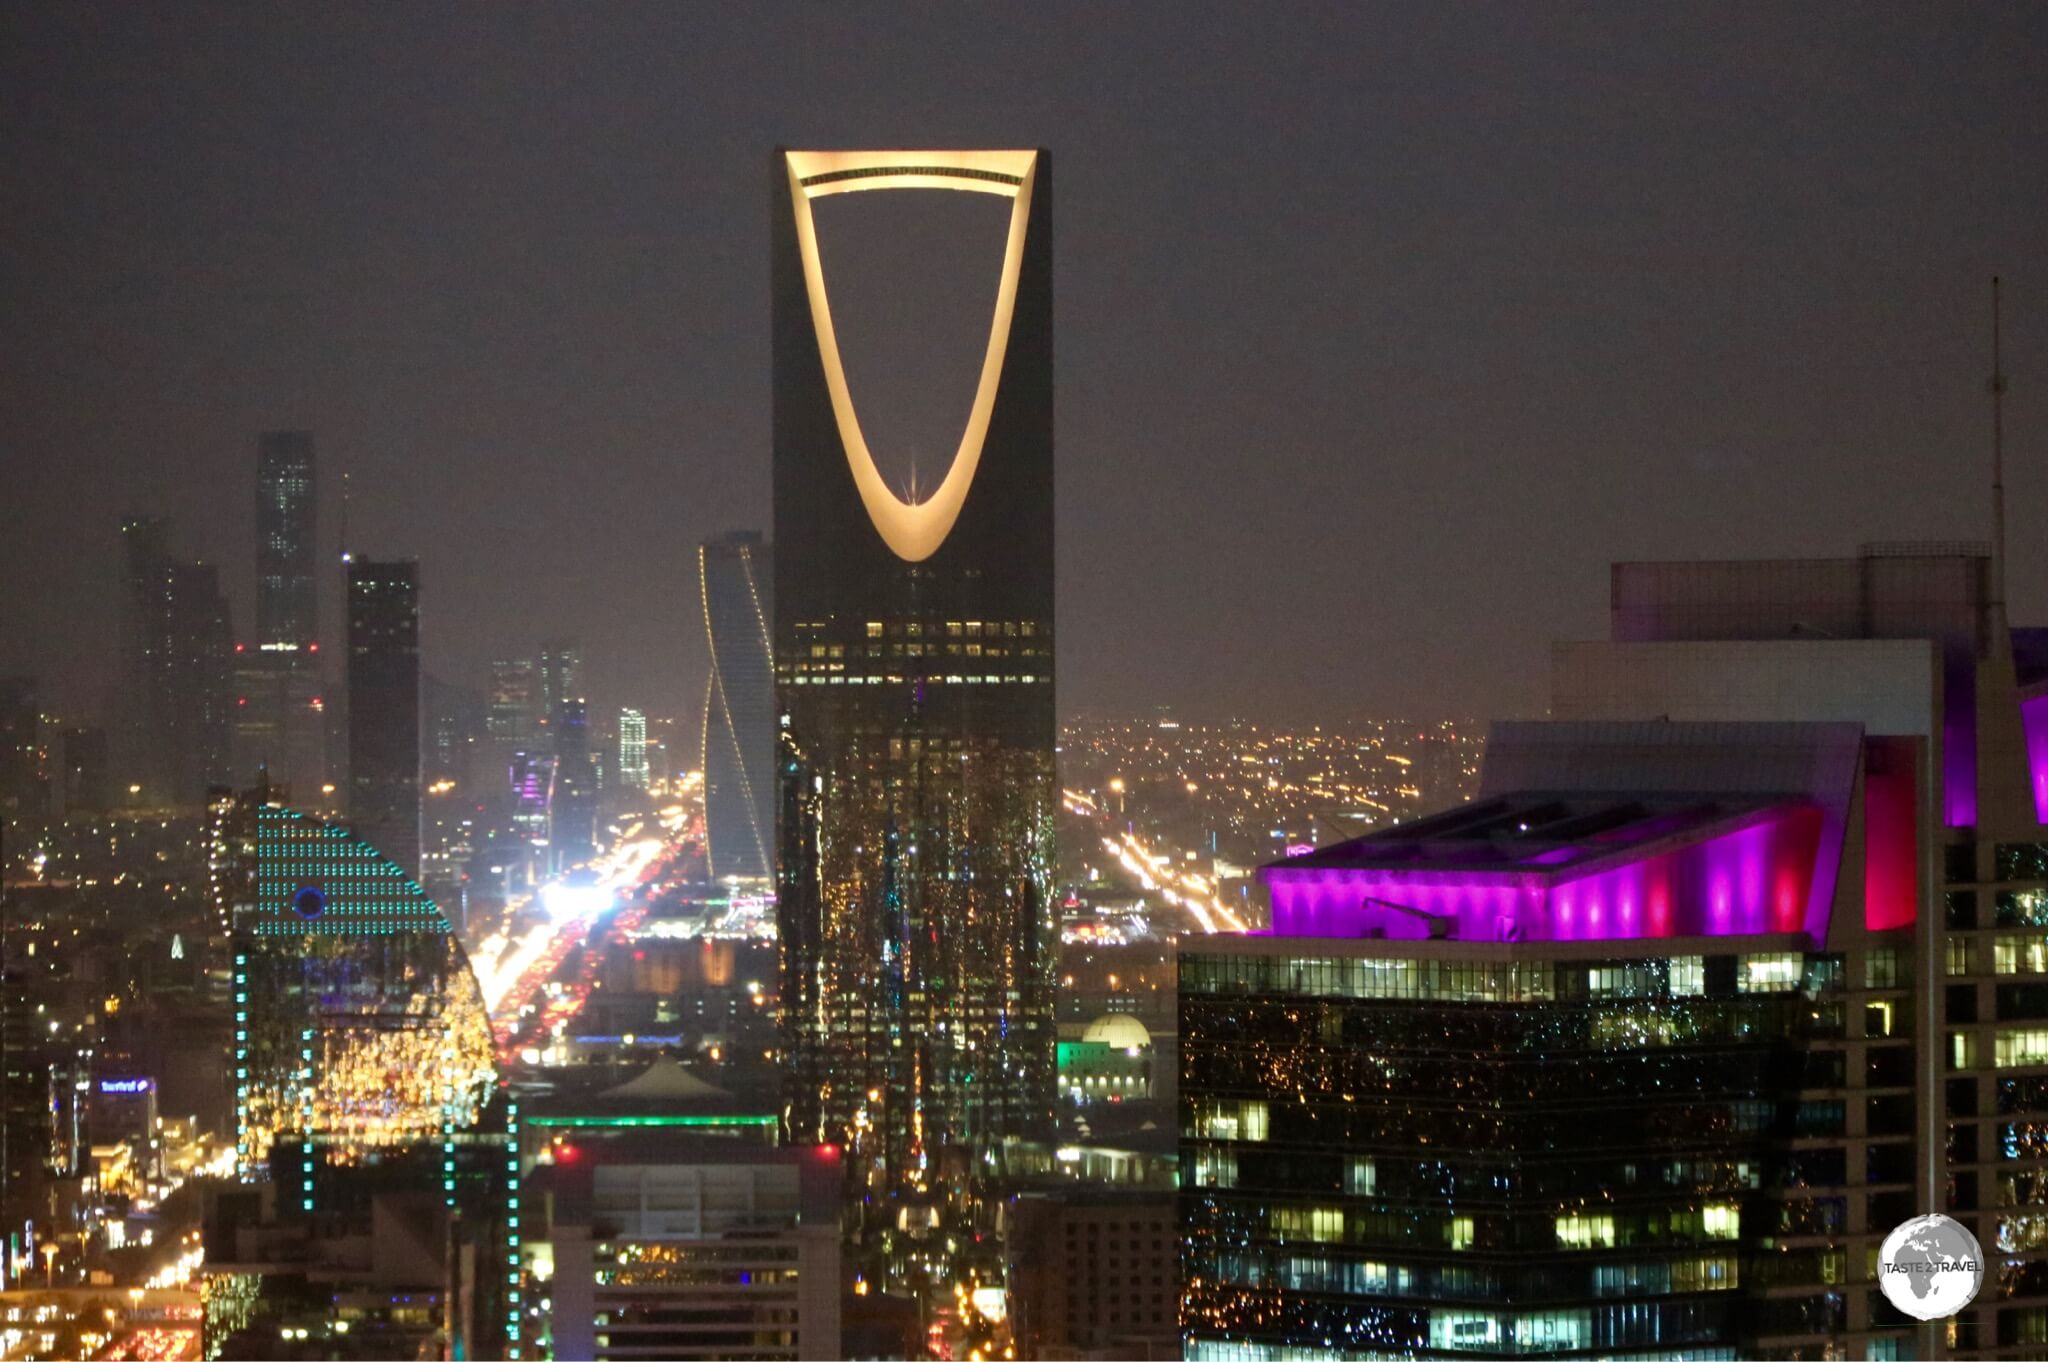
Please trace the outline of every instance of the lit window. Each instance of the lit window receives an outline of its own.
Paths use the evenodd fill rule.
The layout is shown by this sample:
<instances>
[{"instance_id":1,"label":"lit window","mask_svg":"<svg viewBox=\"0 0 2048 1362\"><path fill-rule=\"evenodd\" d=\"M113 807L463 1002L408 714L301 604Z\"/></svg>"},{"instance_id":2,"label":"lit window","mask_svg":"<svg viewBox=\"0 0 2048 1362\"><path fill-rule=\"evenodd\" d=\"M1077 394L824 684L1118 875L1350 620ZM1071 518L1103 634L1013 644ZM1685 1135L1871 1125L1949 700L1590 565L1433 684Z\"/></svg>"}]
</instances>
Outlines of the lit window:
<instances>
[{"instance_id":1,"label":"lit window","mask_svg":"<svg viewBox=\"0 0 2048 1362\"><path fill-rule=\"evenodd\" d=\"M1344 1215L1340 1208L1320 1206L1290 1206L1272 1208L1268 1225L1277 1239L1303 1239L1319 1243L1342 1243L1344 1236Z\"/></svg>"},{"instance_id":2,"label":"lit window","mask_svg":"<svg viewBox=\"0 0 2048 1362\"><path fill-rule=\"evenodd\" d=\"M1236 1186L1238 1173L1236 1150L1230 1148L1206 1145L1197 1147L1194 1170L1194 1186L1227 1188Z\"/></svg>"},{"instance_id":3,"label":"lit window","mask_svg":"<svg viewBox=\"0 0 2048 1362\"><path fill-rule=\"evenodd\" d=\"M1376 1166L1373 1158L1347 1157L1345 1167L1345 1188L1348 1194L1368 1196L1374 1195L1376 1191Z\"/></svg>"},{"instance_id":4,"label":"lit window","mask_svg":"<svg viewBox=\"0 0 2048 1362\"><path fill-rule=\"evenodd\" d=\"M1258 1142L1268 1139L1269 1105L1262 1101L1225 1101L1202 1102L1197 1108L1195 1135L1203 1138Z\"/></svg>"},{"instance_id":5,"label":"lit window","mask_svg":"<svg viewBox=\"0 0 2048 1362\"><path fill-rule=\"evenodd\" d=\"M1799 953L1779 952L1741 956L1741 969L1738 979L1738 988L1744 992L1787 992L1796 990L1803 975L1804 958Z\"/></svg>"},{"instance_id":6,"label":"lit window","mask_svg":"<svg viewBox=\"0 0 2048 1362\"><path fill-rule=\"evenodd\" d=\"M2048 1064L2048 1029L2038 1028L2003 1029L1996 1033L1994 1063L1997 1068L2021 1067Z\"/></svg>"},{"instance_id":7,"label":"lit window","mask_svg":"<svg viewBox=\"0 0 2048 1362\"><path fill-rule=\"evenodd\" d=\"M1555 1224L1556 1239L1560 1247L1569 1248L1613 1247L1616 1241L1615 1219L1611 1214L1588 1214L1576 1212L1556 1217Z\"/></svg>"},{"instance_id":8,"label":"lit window","mask_svg":"<svg viewBox=\"0 0 2048 1362\"><path fill-rule=\"evenodd\" d=\"M1671 1285L1673 1291L1683 1293L1735 1289L1739 1283L1737 1263L1733 1256L1713 1256L1674 1262L1671 1266Z\"/></svg>"},{"instance_id":9,"label":"lit window","mask_svg":"<svg viewBox=\"0 0 2048 1362\"><path fill-rule=\"evenodd\" d=\"M1702 1213L1702 1228L1705 1235L1711 1238L1734 1239L1740 1235L1740 1211L1738 1205L1727 1203L1716 1203L1705 1206Z\"/></svg>"},{"instance_id":10,"label":"lit window","mask_svg":"<svg viewBox=\"0 0 2048 1362\"><path fill-rule=\"evenodd\" d=\"M1452 1250L1468 1250L1474 1242L1475 1230L1473 1216L1453 1216L1447 1228L1449 1245Z\"/></svg>"},{"instance_id":11,"label":"lit window","mask_svg":"<svg viewBox=\"0 0 2048 1362\"><path fill-rule=\"evenodd\" d=\"M1705 990L1704 958L1700 956L1673 957L1669 962L1669 993L1673 996L1695 996L1703 994Z\"/></svg>"},{"instance_id":12,"label":"lit window","mask_svg":"<svg viewBox=\"0 0 2048 1362\"><path fill-rule=\"evenodd\" d=\"M2024 935L2002 935L1995 938L1993 943L1994 971L2000 975L2048 973L2048 936L2028 934Z\"/></svg>"}]
</instances>

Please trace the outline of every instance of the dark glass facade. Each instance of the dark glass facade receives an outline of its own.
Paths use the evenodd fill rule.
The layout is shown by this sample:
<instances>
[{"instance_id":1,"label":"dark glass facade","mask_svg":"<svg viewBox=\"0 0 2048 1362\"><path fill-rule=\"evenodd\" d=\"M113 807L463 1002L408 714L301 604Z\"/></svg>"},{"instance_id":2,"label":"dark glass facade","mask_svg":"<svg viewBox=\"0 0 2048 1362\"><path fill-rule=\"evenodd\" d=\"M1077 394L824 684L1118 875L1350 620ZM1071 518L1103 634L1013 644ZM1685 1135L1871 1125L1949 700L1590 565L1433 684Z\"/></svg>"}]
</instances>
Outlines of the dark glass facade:
<instances>
[{"instance_id":1,"label":"dark glass facade","mask_svg":"<svg viewBox=\"0 0 2048 1362\"><path fill-rule=\"evenodd\" d=\"M596 776L588 724L588 706L582 699L567 699L558 706L554 738L557 755L548 805L550 814L550 846L559 865L564 867L590 859L595 850L597 804Z\"/></svg>"},{"instance_id":2,"label":"dark glass facade","mask_svg":"<svg viewBox=\"0 0 2048 1362\"><path fill-rule=\"evenodd\" d=\"M809 216L796 153L778 153L773 163L775 669L779 732L778 914L793 1126L800 1136L845 1142L858 1215L854 1230L901 1263L899 1233L964 1228L1008 1139L1045 1132L1053 1106L1054 810L1051 184L1049 158L1043 153L1011 153L1027 163L1023 205L1012 211L1017 273L1004 356L971 484L950 526L925 557L899 555L862 497L835 404L805 264Z\"/></svg>"},{"instance_id":3,"label":"dark glass facade","mask_svg":"<svg viewBox=\"0 0 2048 1362\"><path fill-rule=\"evenodd\" d=\"M224 781L228 776L233 644L229 606L214 566L175 560L169 552L169 525L159 518L139 517L122 521L125 604L122 627L123 757L129 782L141 786L135 797L147 806L200 802L209 786Z\"/></svg>"},{"instance_id":4,"label":"dark glass facade","mask_svg":"<svg viewBox=\"0 0 2048 1362\"><path fill-rule=\"evenodd\" d=\"M233 701L233 648L230 609L216 566L200 563L175 563L165 573L170 625L168 670L164 678L168 708L162 737L168 742L173 798L180 803L199 804L209 788L228 780Z\"/></svg>"},{"instance_id":5,"label":"dark glass facade","mask_svg":"<svg viewBox=\"0 0 2048 1362\"><path fill-rule=\"evenodd\" d=\"M0 814L34 815L44 813L47 803L46 777L43 768L37 688L33 678L0 676Z\"/></svg>"},{"instance_id":6,"label":"dark glass facade","mask_svg":"<svg viewBox=\"0 0 2048 1362\"><path fill-rule=\"evenodd\" d=\"M773 874L775 839L775 699L770 628L773 616L772 559L759 532L734 532L705 541L699 548L700 601L711 661L701 739L709 874L715 879L735 877L765 881Z\"/></svg>"},{"instance_id":7,"label":"dark glass facade","mask_svg":"<svg viewBox=\"0 0 2048 1362\"><path fill-rule=\"evenodd\" d=\"M170 708L171 638L171 609L166 580L171 566L168 521L158 517L130 516L121 521L122 567L120 741L118 753L125 783L141 785L140 799L149 803L172 803L172 762L166 728Z\"/></svg>"},{"instance_id":8,"label":"dark glass facade","mask_svg":"<svg viewBox=\"0 0 2048 1362\"><path fill-rule=\"evenodd\" d=\"M1590 959L1550 950L1295 940L1260 944L1184 943L1181 957L1183 1317L1189 1357L1269 1359L1311 1355L1510 1356L1525 1355L1806 1356L1830 1341L1844 1355L1900 1355L1907 1323L1849 1275L1850 1263L1910 1211L1912 1094L1904 993L1861 986L1891 981L1895 947L1848 959L1783 949L1731 950L1728 941L1663 942L1674 954Z\"/></svg>"},{"instance_id":9,"label":"dark glass facade","mask_svg":"<svg viewBox=\"0 0 2048 1362\"><path fill-rule=\"evenodd\" d=\"M274 431L259 436L256 499L257 549L257 643L261 649L305 650L317 640L317 510L313 435L304 431Z\"/></svg>"},{"instance_id":10,"label":"dark glass facade","mask_svg":"<svg viewBox=\"0 0 2048 1362\"><path fill-rule=\"evenodd\" d=\"M420 872L421 828L421 694L417 564L412 561L379 561L356 557L348 563L348 681L349 819L353 830L417 880Z\"/></svg>"}]
</instances>

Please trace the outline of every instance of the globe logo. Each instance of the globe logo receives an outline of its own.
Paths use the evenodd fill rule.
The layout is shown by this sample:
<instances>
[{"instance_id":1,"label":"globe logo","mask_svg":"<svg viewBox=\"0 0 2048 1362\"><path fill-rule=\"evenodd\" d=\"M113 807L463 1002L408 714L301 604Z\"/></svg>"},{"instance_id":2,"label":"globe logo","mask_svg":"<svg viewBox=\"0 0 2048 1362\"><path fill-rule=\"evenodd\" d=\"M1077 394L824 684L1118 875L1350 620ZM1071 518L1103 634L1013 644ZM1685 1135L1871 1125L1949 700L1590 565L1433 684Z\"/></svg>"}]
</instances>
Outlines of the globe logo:
<instances>
[{"instance_id":1,"label":"globe logo","mask_svg":"<svg viewBox=\"0 0 2048 1362\"><path fill-rule=\"evenodd\" d=\"M1878 1281L1886 1298L1903 1313L1923 1321L1952 1317L1976 1297L1983 1277L1983 1256L1978 1242L1965 1226L1945 1215L1933 1214L1908 1220L1889 1233L1880 1248Z\"/></svg>"}]
</instances>

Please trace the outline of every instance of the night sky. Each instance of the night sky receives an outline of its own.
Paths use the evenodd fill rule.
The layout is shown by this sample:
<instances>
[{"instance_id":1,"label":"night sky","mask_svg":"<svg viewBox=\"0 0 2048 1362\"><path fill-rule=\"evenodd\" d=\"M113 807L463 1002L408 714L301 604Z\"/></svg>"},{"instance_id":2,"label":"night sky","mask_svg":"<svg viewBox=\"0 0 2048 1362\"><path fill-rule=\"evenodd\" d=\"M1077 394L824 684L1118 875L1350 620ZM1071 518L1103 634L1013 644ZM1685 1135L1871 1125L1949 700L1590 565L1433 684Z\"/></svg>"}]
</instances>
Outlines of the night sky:
<instances>
[{"instance_id":1,"label":"night sky","mask_svg":"<svg viewBox=\"0 0 2048 1362\"><path fill-rule=\"evenodd\" d=\"M1053 152L1056 218L1061 709L1069 715L1149 709L1281 720L1540 712L1549 639L1601 635L1612 558L1851 554L1861 540L1987 536L1989 275L2005 274L2014 617L2048 623L2048 5L1049 6L909 8L871 5L6 5L0 32L0 671L37 673L65 719L108 715L123 513L171 515L181 551L227 568L240 637L252 627L254 437L275 426L314 430L335 542L341 470L354 474L348 538L361 552L422 558L427 667L459 683L558 634L583 639L594 700L685 716L703 693L694 543L769 520L768 197L774 146L1045 146ZM935 482L959 432L993 297L1004 205L979 195L846 195L820 206L826 262L864 422Z\"/></svg>"}]
</instances>

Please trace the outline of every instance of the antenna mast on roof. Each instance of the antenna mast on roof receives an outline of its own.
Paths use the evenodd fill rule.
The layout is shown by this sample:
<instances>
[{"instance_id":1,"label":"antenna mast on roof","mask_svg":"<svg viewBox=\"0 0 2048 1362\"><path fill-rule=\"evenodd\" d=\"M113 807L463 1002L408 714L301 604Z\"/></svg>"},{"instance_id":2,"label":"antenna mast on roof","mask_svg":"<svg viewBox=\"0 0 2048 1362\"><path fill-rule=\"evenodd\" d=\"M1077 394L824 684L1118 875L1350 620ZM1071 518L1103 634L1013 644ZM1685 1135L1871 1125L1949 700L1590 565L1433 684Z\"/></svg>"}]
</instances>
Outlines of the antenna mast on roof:
<instances>
[{"instance_id":1,"label":"antenna mast on roof","mask_svg":"<svg viewBox=\"0 0 2048 1362\"><path fill-rule=\"evenodd\" d=\"M2006 389L2006 381L2002 371L2000 339L2000 280L1995 275L1992 280L1992 372L1987 384L1992 404L1993 437L1992 460L1992 491L1993 535L1990 591L1992 611L1993 649L2003 651L2008 645L2005 592L2006 538L2003 476L2002 419L2002 399Z\"/></svg>"},{"instance_id":2,"label":"antenna mast on roof","mask_svg":"<svg viewBox=\"0 0 2048 1362\"><path fill-rule=\"evenodd\" d=\"M339 523L339 542L341 563L348 564L353 558L349 547L348 516L350 493L350 472L344 471L342 475L342 490Z\"/></svg>"}]
</instances>

